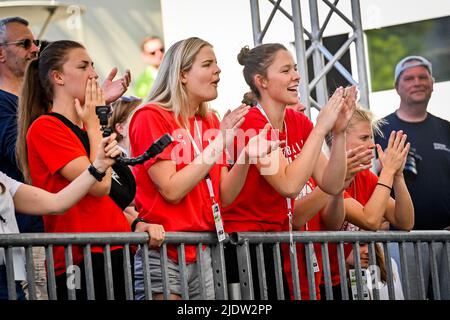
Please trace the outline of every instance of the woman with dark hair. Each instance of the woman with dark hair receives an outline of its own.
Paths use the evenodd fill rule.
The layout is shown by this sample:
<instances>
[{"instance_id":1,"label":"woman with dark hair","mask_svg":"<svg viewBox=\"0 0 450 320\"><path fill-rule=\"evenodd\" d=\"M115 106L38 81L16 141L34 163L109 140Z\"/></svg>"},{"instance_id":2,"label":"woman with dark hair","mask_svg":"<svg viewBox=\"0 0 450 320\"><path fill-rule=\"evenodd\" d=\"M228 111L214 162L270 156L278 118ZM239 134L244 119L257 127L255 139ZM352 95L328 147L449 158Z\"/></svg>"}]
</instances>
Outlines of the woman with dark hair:
<instances>
[{"instance_id":1,"label":"woman with dark hair","mask_svg":"<svg viewBox=\"0 0 450 320\"><path fill-rule=\"evenodd\" d=\"M291 54L283 45L275 43L260 45L252 49L244 46L238 56L239 63L244 66L243 72L245 80L256 99L256 107L251 109L242 126L243 131L250 130L260 130L268 124L285 144L284 150L277 150L250 167L243 189L234 202L224 210L225 229L228 233L244 231L285 231L292 230L292 214L295 198L312 175L323 191L332 194L342 193L345 174L345 130L354 108L355 93L354 88L346 98L343 88L338 88L327 104L321 109L315 128L307 117L286 107L298 103L298 88L300 77L297 71L297 66ZM272 248L265 247L265 258L269 299L276 298ZM227 246L227 275L230 283L239 282L237 268L235 246ZM331 130L334 134L334 144L329 160L322 154L321 149L325 136ZM255 297L259 297L259 289L256 265L256 261L252 261ZM254 198L258 193L258 201Z\"/></svg>"},{"instance_id":2,"label":"woman with dark hair","mask_svg":"<svg viewBox=\"0 0 450 320\"><path fill-rule=\"evenodd\" d=\"M36 187L21 183L0 172L0 234L19 233L19 231L14 213L15 209L19 210L23 213L33 215L56 214L61 214L79 201L88 191L91 186L97 181L92 173L92 169L87 169L66 187L55 194ZM105 172L114 162L113 158L121 153L113 134L109 137L103 139L100 145L95 159L91 166L101 173ZM25 260L23 248L13 248L13 253L14 275L16 282L16 290L17 298L21 300L25 298L20 282L26 279L25 267L23 263ZM8 299L4 250L0 248L0 300Z\"/></svg>"},{"instance_id":3,"label":"woman with dark hair","mask_svg":"<svg viewBox=\"0 0 450 320\"><path fill-rule=\"evenodd\" d=\"M96 106L105 104L104 94L97 82L98 77L92 61L85 48L77 42L65 40L50 43L40 54L39 58L30 62L27 69L19 103L18 120L19 132L17 144L17 154L24 177L34 185L50 192L58 192L79 176L95 158L98 152L96 148L102 138L99 121L95 111ZM88 193L81 201L61 215L43 217L46 232L127 232L131 229L121 209L109 196L111 185L111 168L105 172L97 175L98 181L89 189ZM111 246L111 256L115 299L125 299L123 258L120 246ZM99 247L91 247L96 299L106 299L106 291L103 260L103 249ZM64 248L55 246L54 257L58 296L63 299L67 297L66 278L66 268ZM151 245L159 245L163 238L163 228L159 226L142 225L135 230L151 232ZM83 254L80 247L73 247L73 262L83 271ZM87 135L89 145L85 147L76 133ZM77 298L81 299L86 298L86 289L84 285L77 293Z\"/></svg>"}]
</instances>

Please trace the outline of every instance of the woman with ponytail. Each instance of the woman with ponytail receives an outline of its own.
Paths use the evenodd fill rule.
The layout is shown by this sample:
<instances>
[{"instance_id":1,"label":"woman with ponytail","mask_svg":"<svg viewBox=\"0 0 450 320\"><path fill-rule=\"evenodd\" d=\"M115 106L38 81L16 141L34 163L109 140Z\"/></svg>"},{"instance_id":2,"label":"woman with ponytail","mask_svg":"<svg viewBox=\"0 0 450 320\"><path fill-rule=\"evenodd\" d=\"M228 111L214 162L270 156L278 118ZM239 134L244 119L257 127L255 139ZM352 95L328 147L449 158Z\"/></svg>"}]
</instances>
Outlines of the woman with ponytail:
<instances>
[{"instance_id":1,"label":"woman with ponytail","mask_svg":"<svg viewBox=\"0 0 450 320\"><path fill-rule=\"evenodd\" d=\"M14 234L19 233L18 226L15 215L15 210L19 210L25 214L33 215L56 214L61 214L79 201L96 181L95 177L87 169L66 187L55 194L36 187L19 182L11 178L0 171L0 234ZM109 137L103 139L99 147L96 158L92 165L95 168L100 172L105 172L114 162L113 158L121 153L114 134ZM25 297L22 287L20 283L26 279L26 275L24 262L25 260L23 248L13 248L13 253L14 277L16 281L16 298L22 301ZM0 248L0 300L4 300L8 299L8 293L4 251Z\"/></svg>"},{"instance_id":2,"label":"woman with ponytail","mask_svg":"<svg viewBox=\"0 0 450 320\"><path fill-rule=\"evenodd\" d=\"M36 186L51 192L58 192L81 174L97 155L97 146L102 138L99 121L95 111L96 106L105 104L104 94L97 82L98 75L93 67L93 63L85 48L77 42L65 40L50 43L40 54L38 59L30 63L27 70L19 104L18 119L19 132L17 144L17 154L24 177ZM48 216L44 217L45 232L130 232L130 226L121 209L108 195L111 187L111 167L89 190L87 195L78 203L62 215ZM111 246L111 256L115 299L125 299L123 260L121 246ZM96 299L106 299L106 291L103 261L103 249L99 247L92 247L92 261ZM63 247L57 247L54 251L58 298L63 299L67 297L66 278L66 267ZM136 231L151 231L153 238L150 245L157 245L161 243L164 229L160 226L150 226L142 223ZM83 256L81 248L73 247L73 262L83 271ZM85 148L76 133L77 129L88 136L89 148ZM86 289L84 285L77 293L77 299L86 299Z\"/></svg>"},{"instance_id":3,"label":"woman with ponytail","mask_svg":"<svg viewBox=\"0 0 450 320\"><path fill-rule=\"evenodd\" d=\"M252 49L244 46L238 56L239 63L244 66L243 75L256 101L256 106L251 109L241 127L243 132L251 130L260 130L268 124L279 139L285 141L285 147L274 152L250 167L244 187L233 203L224 210L225 229L228 233L250 231L263 232L292 230L292 217L295 199L311 176L325 193L342 196L346 167L345 144L345 130L354 108L355 88L351 89L345 98L343 88L338 88L319 114L315 128L307 116L285 107L298 104L298 89L300 77L297 71L297 66L290 52L281 44L274 43L260 45ZM269 299L277 299L276 290L273 249L268 245L264 250L264 260L266 264L267 290ZM230 283L239 282L236 258L236 250L234 246L226 246L227 276ZM328 161L321 149L325 136L329 131L333 131L334 144ZM251 247L254 289L255 297L260 298L255 248ZM289 295L286 289L285 298Z\"/></svg>"}]
</instances>

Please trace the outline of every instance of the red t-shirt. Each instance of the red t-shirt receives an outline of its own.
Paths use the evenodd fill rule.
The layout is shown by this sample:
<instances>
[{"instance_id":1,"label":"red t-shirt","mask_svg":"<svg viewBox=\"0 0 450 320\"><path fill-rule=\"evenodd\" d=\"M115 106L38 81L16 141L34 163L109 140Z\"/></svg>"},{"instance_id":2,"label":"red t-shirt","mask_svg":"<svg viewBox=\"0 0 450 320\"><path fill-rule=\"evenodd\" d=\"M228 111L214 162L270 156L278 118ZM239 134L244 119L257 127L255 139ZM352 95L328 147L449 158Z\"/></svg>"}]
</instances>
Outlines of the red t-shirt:
<instances>
[{"instance_id":1,"label":"red t-shirt","mask_svg":"<svg viewBox=\"0 0 450 320\"><path fill-rule=\"evenodd\" d=\"M55 117L43 115L33 122L28 131L27 136L28 158L31 177L33 185L54 193L58 192L71 183L58 172L63 167L76 158L88 156L80 140L68 127ZM44 224L46 232L130 232L130 227L122 211L109 196L95 197L88 194L62 215L44 215ZM57 275L65 273L65 262L64 251L62 247L54 247L55 271ZM81 247L73 246L73 262L78 265L83 259ZM102 252L102 247L92 247L92 252Z\"/></svg>"},{"instance_id":2,"label":"red t-shirt","mask_svg":"<svg viewBox=\"0 0 450 320\"><path fill-rule=\"evenodd\" d=\"M304 244L296 244L297 252L297 260L300 280L301 300L310 300L306 265L305 246ZM293 282L291 269L289 245L284 244L282 247L284 262L284 268L292 300L294 300ZM324 231L325 229L319 213L313 216L306 224L296 231ZM314 272L316 295L316 299L320 301L320 291L319 287L322 275L322 270L320 269L319 272ZM316 186L314 179L310 178L301 193L301 197L313 191ZM319 268L322 267L322 252L320 243L313 244Z\"/></svg>"},{"instance_id":3,"label":"red t-shirt","mask_svg":"<svg viewBox=\"0 0 450 320\"><path fill-rule=\"evenodd\" d=\"M286 198L280 195L266 180L260 173L255 165L250 165L246 180L242 190L233 203L223 210L223 214L225 231L229 233L233 232L250 231L287 231L286 227L287 215L287 203ZM313 124L305 115L290 109L286 109L285 120L288 135L287 143L283 150L289 161L293 161L299 154L310 133L313 128ZM245 120L235 140L235 150L240 150L243 146L236 145L241 141L247 143L249 139L260 132L268 122L264 115L254 106L245 117ZM284 131L279 133L279 140L286 140L286 132ZM235 160L240 153L234 152L233 156ZM292 199L292 206L294 206L294 199ZM245 134L245 139L241 136Z\"/></svg>"},{"instance_id":4,"label":"red t-shirt","mask_svg":"<svg viewBox=\"0 0 450 320\"><path fill-rule=\"evenodd\" d=\"M378 181L378 177L368 169L356 174L353 181L344 193L344 198L353 198L359 202L363 206L368 202L375 188ZM340 284L339 265L337 253L337 245L333 244L329 244L329 253L332 285L334 286ZM345 220L341 231L358 231L359 227L355 226ZM352 244L344 243L344 254L347 258L352 250Z\"/></svg>"},{"instance_id":5,"label":"red t-shirt","mask_svg":"<svg viewBox=\"0 0 450 320\"><path fill-rule=\"evenodd\" d=\"M176 164L176 171L179 171L192 162L195 156L194 149L187 131L176 122L173 112L164 109L153 104L148 104L135 111L129 126L131 151L133 156L141 155L156 140L167 132L176 140L156 157L147 161L143 164L132 167L137 186L135 201L140 216L150 222L163 225L166 231L198 232L215 231L215 226L212 211L212 204L205 178L198 184L177 204L172 204L166 201L160 193L148 174L148 169L159 160L173 160ZM200 149L206 148L209 143L208 139L213 139L218 132L220 124L216 116L210 113L204 118L196 115L203 141L199 143L193 116L190 120L190 132ZM210 171L216 202L220 203L219 185L221 169L225 164L215 164ZM186 263L196 262L195 246L186 246ZM177 261L177 249L169 245L168 254L171 259Z\"/></svg>"}]
</instances>

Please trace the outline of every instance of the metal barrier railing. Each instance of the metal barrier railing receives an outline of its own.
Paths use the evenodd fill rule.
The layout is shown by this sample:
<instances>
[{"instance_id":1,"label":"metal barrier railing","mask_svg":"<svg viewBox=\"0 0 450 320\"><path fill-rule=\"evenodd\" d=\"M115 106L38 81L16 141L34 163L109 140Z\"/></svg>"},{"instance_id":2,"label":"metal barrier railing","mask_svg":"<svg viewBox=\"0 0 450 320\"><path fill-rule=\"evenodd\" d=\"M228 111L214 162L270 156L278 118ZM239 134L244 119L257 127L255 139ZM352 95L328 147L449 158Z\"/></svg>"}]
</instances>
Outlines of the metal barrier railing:
<instances>
[{"instance_id":1,"label":"metal barrier railing","mask_svg":"<svg viewBox=\"0 0 450 320\"><path fill-rule=\"evenodd\" d=\"M105 278L107 299L114 299L113 285L111 269L111 263L110 246L123 245L123 252L125 287L125 293L126 299L130 300L134 299L130 259L130 245L141 245L143 252L143 270L145 295L146 299L152 299L148 255L148 234L144 233L28 233L24 234L0 234L0 248L4 248L8 291L9 299L16 300L13 260L13 247L25 247L27 278L29 289L29 296L31 300L36 300L36 293L34 281L32 251L32 246L44 246L46 253L48 292L49 300L57 300L53 250L55 246L64 246L66 266L73 266L72 246L80 246L83 250L84 265L86 272L85 283L87 291L87 299L91 300L95 299L93 279L91 253L90 249L94 246L102 246L104 250L105 266ZM167 246L173 244L177 245L180 258L180 272L183 276L186 272L186 263L184 259L184 245L197 245L197 252L201 253L203 244L209 246L211 250L215 294L217 299L228 299L223 251L223 243L218 243L215 233L185 233L181 232L173 233L168 232L161 248L162 281L164 290L163 295L166 300L170 296L167 263ZM181 285L181 295L183 299L188 299L187 280L184 276ZM68 288L68 300L76 300L75 289ZM203 255L199 254L197 265L200 270ZM201 285L201 297L205 297L204 285Z\"/></svg>"},{"instance_id":2,"label":"metal barrier railing","mask_svg":"<svg viewBox=\"0 0 450 320\"><path fill-rule=\"evenodd\" d=\"M375 243L382 243L387 273L387 286L390 299L395 299L390 247L390 243L398 243L400 256L400 271L402 275L402 284L406 299L414 298L417 293L420 300L427 297L426 279L427 275L421 267L424 257L421 251L429 247L429 256L432 292L434 299L441 299L440 283L435 243L442 247L442 256L447 266L444 276L450 279L450 231L379 232L293 232L293 239L296 244L304 244L309 294L310 300L316 297L312 256L314 251L313 244L320 244L323 258L322 268L327 299L333 299L328 245L336 243L343 299L349 299L347 287L347 272L345 264L344 244L350 243L354 250L356 277L357 299L363 299L363 285L359 249L361 243L369 243L369 265L375 265ZM196 263L199 271L201 282L200 290L202 299L206 297L204 276L202 270L202 246L209 246L211 251L215 297L220 300L228 300L228 287L225 268L224 244L235 245L237 250L241 295L242 299L255 299L251 263L257 263L260 294L261 299L267 299L267 291L276 289L278 299L285 299L283 284L282 254L280 244L288 244L290 240L289 232L276 232L263 233L245 232L231 234L223 243L218 243L215 233L168 232L161 248L161 268L164 300L170 297L167 245L176 245L178 249L182 299L189 299L188 284L186 273L185 245L196 245L198 259ZM92 270L91 248L95 246L103 247L106 290L107 299L114 299L114 285L112 280L110 246L122 245L126 299L134 299L133 278L130 260L130 246L140 245L143 251L143 270L145 298L152 299L151 282L148 257L148 235L144 233L69 233L65 234L47 233L29 234L0 234L0 248L4 248L5 261L9 299L16 299L13 259L13 247L25 247L27 279L29 288L29 299L36 299L33 269L32 248L36 246L44 246L46 254L48 294L50 300L57 300L57 295L53 252L55 245L64 247L66 265L73 265L72 246L82 247L85 272L85 282L87 293L87 299L95 299L94 282ZM267 288L264 264L263 244L271 246L273 251L276 288ZM300 299L300 280L297 259L297 251L290 251L294 299ZM408 276L410 272L407 261L407 246L413 247L419 275L416 283L411 283ZM256 245L256 261L252 261L249 252L250 245ZM75 289L68 289L68 300L76 300ZM374 289L374 299L379 299L378 292Z\"/></svg>"},{"instance_id":3,"label":"metal barrier railing","mask_svg":"<svg viewBox=\"0 0 450 320\"><path fill-rule=\"evenodd\" d=\"M337 245L337 252L342 293L342 300L349 300L347 278L347 272L345 264L344 243L350 243L353 249L355 264L357 299L363 299L363 280L361 275L360 250L360 243L369 243L369 265L376 265L375 254L375 243L383 244L385 263L387 271L387 283L389 299L395 300L393 272L391 260L391 250L389 244L398 242L400 258L400 273L402 273L402 286L405 292L405 299L427 299L426 275L422 269L423 257L422 251L429 248L430 275L433 298L437 300L441 299L440 283L436 253L436 243L442 246L443 261L447 267L443 274L447 282L450 277L450 231L419 231L405 232L389 231L367 232L359 231L357 232L293 232L293 242L305 245L305 253L309 295L310 300L316 298L312 257L314 243L320 244L323 258L323 272L326 295L326 299L333 299L331 284L331 277L328 247L330 243ZM274 252L274 264L277 295L277 299L284 299L280 248L280 244L284 243L289 244L290 240L289 232L270 232L264 233L242 232L231 235L231 242L237 246L237 250L242 299L254 299L251 262L249 251L250 244L257 246L257 260L259 285L262 299L267 298L267 286L265 282L264 258L262 254L262 244L272 244ZM297 248L293 246L294 250L290 251L291 274L295 299L300 299L300 285L297 260ZM406 244L414 246L415 265L417 265L418 275L417 283L410 283L409 270ZM378 290L373 290L375 300L380 299ZM449 292L445 292L445 297L449 297Z\"/></svg>"}]
</instances>

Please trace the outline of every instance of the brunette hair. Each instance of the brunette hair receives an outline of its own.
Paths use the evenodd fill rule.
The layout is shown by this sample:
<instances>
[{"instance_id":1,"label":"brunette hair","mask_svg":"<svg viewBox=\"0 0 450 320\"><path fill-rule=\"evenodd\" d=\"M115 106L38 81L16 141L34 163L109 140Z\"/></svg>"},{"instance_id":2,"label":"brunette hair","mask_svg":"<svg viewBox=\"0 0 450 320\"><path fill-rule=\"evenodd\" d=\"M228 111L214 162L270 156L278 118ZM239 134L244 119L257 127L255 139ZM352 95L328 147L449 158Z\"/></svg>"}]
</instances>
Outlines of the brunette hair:
<instances>
[{"instance_id":1,"label":"brunette hair","mask_svg":"<svg viewBox=\"0 0 450 320\"><path fill-rule=\"evenodd\" d=\"M254 76L258 74L266 78L267 73L267 69L272 63L274 59L276 54L279 50L283 50L287 51L286 47L281 44L277 43L270 43L268 44L263 44L255 47L251 49L247 46L243 47L238 54L237 59L240 64L244 66L243 72L244 78L246 82L249 86L256 98L260 98L260 94L254 82Z\"/></svg>"},{"instance_id":2,"label":"brunette hair","mask_svg":"<svg viewBox=\"0 0 450 320\"><path fill-rule=\"evenodd\" d=\"M16 144L16 153L18 164L24 176L26 182L31 182L29 170L27 150L26 137L28 130L32 123L40 116L50 111L54 96L53 85L51 81L51 72L56 70L61 72L64 64L67 60L69 51L79 48L84 48L80 43L68 40L50 42L40 53L38 58L30 62L27 67L21 92L19 96L18 119L18 136Z\"/></svg>"}]
</instances>

